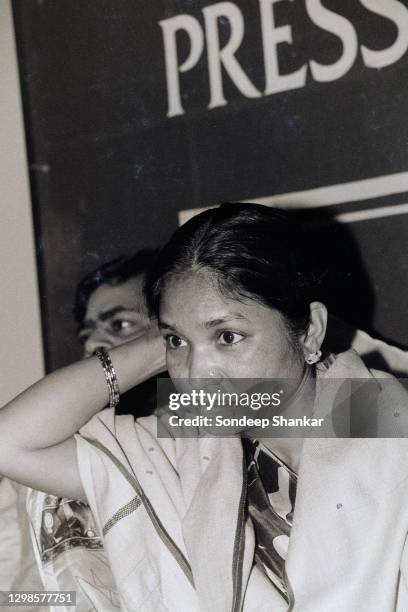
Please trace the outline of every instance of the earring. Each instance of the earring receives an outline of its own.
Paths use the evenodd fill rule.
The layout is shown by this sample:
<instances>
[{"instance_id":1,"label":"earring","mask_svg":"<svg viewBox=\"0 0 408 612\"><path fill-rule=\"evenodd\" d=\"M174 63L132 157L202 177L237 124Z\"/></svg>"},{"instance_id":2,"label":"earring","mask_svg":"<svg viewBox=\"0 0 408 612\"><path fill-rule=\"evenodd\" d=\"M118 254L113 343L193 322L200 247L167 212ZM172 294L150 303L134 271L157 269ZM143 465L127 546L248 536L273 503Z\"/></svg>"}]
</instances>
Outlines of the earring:
<instances>
[{"instance_id":1,"label":"earring","mask_svg":"<svg viewBox=\"0 0 408 612\"><path fill-rule=\"evenodd\" d=\"M321 350L317 350L317 351L313 353L309 353L309 354L305 359L306 363L310 365L317 363L320 359L322 355L322 351Z\"/></svg>"}]
</instances>

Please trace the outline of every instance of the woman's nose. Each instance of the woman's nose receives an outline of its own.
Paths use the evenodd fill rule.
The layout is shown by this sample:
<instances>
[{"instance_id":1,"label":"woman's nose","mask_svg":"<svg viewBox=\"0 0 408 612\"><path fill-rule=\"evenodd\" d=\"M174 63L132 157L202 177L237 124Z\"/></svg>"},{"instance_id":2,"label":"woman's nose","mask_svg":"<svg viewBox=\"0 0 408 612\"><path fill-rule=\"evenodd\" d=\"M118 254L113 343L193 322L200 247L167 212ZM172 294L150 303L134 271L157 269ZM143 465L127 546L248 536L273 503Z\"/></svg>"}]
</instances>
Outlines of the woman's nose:
<instances>
[{"instance_id":1,"label":"woman's nose","mask_svg":"<svg viewBox=\"0 0 408 612\"><path fill-rule=\"evenodd\" d=\"M207 351L201 350L192 350L189 357L188 371L189 381L206 380L219 376L217 367L210 355Z\"/></svg>"}]
</instances>

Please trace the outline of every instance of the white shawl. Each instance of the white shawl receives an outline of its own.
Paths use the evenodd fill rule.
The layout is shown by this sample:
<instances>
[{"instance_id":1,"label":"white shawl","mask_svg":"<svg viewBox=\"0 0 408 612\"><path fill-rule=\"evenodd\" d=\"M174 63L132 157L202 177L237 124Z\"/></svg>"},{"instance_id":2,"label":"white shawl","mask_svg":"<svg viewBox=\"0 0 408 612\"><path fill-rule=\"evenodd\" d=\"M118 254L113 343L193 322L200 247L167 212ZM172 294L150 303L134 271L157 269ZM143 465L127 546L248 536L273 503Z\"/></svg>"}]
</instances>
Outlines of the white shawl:
<instances>
[{"instance_id":1,"label":"white shawl","mask_svg":"<svg viewBox=\"0 0 408 612\"><path fill-rule=\"evenodd\" d=\"M374 612L404 611L408 609L408 593L405 581L405 541L408 527L408 440L384 439L305 439L299 474L295 513L286 566L291 603L289 607L267 578L253 565L254 535L251 521L243 516L246 487L242 447L239 439L227 438L174 439L157 438L157 419L152 416L134 422L131 416L114 417L112 411L106 409L94 417L77 435L78 461L84 489L104 537L104 543L115 578L123 610L186 612L282 612L288 610L303 612L359 612L363 609ZM318 372L316 413L326 412L333 400L325 381L329 378L370 375L356 354L344 353L327 369ZM406 433L408 429L408 404L405 393L399 390L397 402Z\"/></svg>"}]
</instances>

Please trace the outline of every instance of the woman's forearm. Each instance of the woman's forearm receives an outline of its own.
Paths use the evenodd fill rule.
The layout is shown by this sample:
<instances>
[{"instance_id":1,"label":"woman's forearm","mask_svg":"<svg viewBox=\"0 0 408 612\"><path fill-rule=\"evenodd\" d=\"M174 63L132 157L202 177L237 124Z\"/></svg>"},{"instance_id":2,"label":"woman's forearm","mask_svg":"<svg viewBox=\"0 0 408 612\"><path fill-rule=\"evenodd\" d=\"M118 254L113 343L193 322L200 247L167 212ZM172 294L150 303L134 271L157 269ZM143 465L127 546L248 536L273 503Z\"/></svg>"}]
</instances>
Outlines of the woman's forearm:
<instances>
[{"instance_id":1,"label":"woman's forearm","mask_svg":"<svg viewBox=\"0 0 408 612\"><path fill-rule=\"evenodd\" d=\"M25 391L0 410L0 444L12 445L29 450L47 448L68 439L95 414L109 403L109 394L104 372L97 357L92 357L61 369L44 378ZM111 350L110 354L117 376L121 394L153 375L165 370L165 362L163 340L155 334L147 334L138 339Z\"/></svg>"}]
</instances>

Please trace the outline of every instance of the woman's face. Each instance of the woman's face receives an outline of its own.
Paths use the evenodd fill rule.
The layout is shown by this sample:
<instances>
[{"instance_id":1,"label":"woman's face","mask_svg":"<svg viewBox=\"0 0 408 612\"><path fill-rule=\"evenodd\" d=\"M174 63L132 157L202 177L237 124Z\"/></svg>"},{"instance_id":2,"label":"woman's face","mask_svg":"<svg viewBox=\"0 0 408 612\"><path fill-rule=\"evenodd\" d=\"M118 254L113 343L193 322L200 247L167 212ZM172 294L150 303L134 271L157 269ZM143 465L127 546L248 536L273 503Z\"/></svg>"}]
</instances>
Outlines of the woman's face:
<instances>
[{"instance_id":1,"label":"woman's face","mask_svg":"<svg viewBox=\"0 0 408 612\"><path fill-rule=\"evenodd\" d=\"M170 278L162 295L159 322L162 335L166 338L168 371L173 379L207 379L212 376L219 379L232 378L248 379L253 378L287 378L301 380L304 360L292 346L282 315L277 311L251 300L240 301L223 296L218 289L213 275L206 269Z\"/></svg>"}]
</instances>

